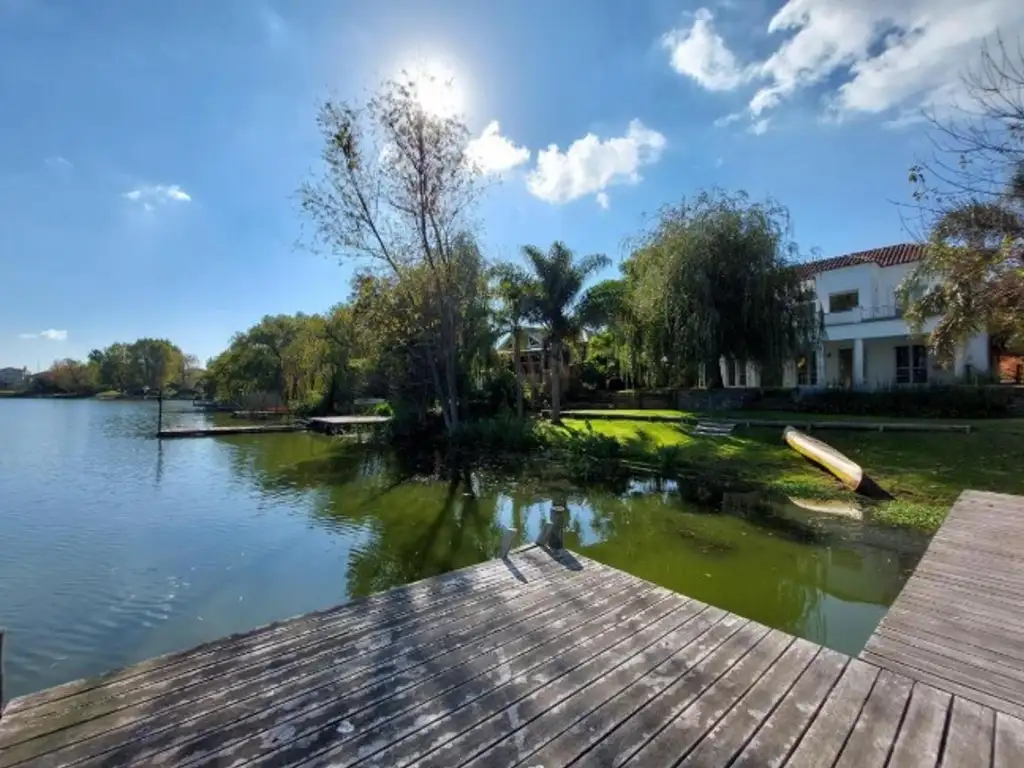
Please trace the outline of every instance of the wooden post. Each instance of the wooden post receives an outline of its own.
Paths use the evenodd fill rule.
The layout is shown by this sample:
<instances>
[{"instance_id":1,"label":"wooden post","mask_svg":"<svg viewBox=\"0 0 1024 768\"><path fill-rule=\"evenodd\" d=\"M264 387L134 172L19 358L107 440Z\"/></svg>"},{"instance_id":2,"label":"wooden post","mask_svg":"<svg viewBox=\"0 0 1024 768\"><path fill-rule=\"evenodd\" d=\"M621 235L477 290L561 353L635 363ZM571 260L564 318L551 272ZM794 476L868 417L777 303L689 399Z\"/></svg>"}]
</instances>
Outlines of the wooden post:
<instances>
[{"instance_id":1,"label":"wooden post","mask_svg":"<svg viewBox=\"0 0 1024 768\"><path fill-rule=\"evenodd\" d=\"M502 559L507 558L515 535L517 531L515 528L505 527L504 526L500 552L500 556Z\"/></svg>"},{"instance_id":2,"label":"wooden post","mask_svg":"<svg viewBox=\"0 0 1024 768\"><path fill-rule=\"evenodd\" d=\"M0 627L0 718L2 718L3 712L6 702L4 694L4 640L5 632L4 628Z\"/></svg>"},{"instance_id":3,"label":"wooden post","mask_svg":"<svg viewBox=\"0 0 1024 768\"><path fill-rule=\"evenodd\" d=\"M158 436L162 429L162 412L163 408L162 387L158 391Z\"/></svg>"}]
</instances>

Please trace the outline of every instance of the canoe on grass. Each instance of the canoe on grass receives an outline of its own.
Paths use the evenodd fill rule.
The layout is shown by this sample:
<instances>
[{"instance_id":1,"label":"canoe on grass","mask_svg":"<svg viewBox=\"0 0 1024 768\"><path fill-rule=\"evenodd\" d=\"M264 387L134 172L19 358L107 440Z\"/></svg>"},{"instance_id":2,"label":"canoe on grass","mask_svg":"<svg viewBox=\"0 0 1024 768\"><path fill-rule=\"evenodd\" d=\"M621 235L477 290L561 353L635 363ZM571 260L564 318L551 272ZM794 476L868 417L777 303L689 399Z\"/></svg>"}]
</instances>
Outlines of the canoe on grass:
<instances>
[{"instance_id":1,"label":"canoe on grass","mask_svg":"<svg viewBox=\"0 0 1024 768\"><path fill-rule=\"evenodd\" d=\"M857 493L877 498L882 497L892 498L876 484L863 470L860 465L829 445L788 425L782 435L790 447L836 476L845 486Z\"/></svg>"}]
</instances>

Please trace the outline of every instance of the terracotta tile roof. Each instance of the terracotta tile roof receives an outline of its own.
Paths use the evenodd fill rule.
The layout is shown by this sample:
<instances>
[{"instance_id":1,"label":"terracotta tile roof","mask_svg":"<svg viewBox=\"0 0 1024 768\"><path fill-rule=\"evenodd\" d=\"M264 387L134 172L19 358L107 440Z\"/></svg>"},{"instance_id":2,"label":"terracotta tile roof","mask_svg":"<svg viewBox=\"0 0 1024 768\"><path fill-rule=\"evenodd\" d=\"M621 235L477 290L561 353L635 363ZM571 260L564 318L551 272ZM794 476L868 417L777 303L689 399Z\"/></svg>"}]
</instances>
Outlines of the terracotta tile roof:
<instances>
[{"instance_id":1,"label":"terracotta tile roof","mask_svg":"<svg viewBox=\"0 0 1024 768\"><path fill-rule=\"evenodd\" d=\"M875 263L882 267L911 263L921 260L924 255L924 245L912 243L903 243L804 263L796 266L802 278L808 278L823 272L868 263Z\"/></svg>"}]
</instances>

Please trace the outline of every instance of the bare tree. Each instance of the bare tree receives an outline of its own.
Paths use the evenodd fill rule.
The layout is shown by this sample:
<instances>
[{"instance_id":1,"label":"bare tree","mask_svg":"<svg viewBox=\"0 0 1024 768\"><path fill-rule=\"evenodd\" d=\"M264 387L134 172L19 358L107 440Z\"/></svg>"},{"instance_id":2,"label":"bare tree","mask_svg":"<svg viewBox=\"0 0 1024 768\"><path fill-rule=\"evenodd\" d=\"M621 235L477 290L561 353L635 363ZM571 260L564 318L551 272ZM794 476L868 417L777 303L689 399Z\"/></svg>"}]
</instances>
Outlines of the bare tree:
<instances>
[{"instance_id":1,"label":"bare tree","mask_svg":"<svg viewBox=\"0 0 1024 768\"><path fill-rule=\"evenodd\" d=\"M910 172L922 240L928 242L924 259L916 265L899 289L911 328L921 331L927 318L940 317L930 336L930 346L940 360L951 362L960 343L979 331L988 331L1000 346L1024 345L1024 53L1019 42L1011 47L1000 38L983 46L978 66L962 78L968 102L944 116L927 115L934 149L931 159L914 165Z\"/></svg>"},{"instance_id":2,"label":"bare tree","mask_svg":"<svg viewBox=\"0 0 1024 768\"><path fill-rule=\"evenodd\" d=\"M320 180L303 185L300 191L302 205L315 224L317 243L342 259L365 259L393 276L411 292L423 283L421 276L426 275L435 308L429 315L436 320L436 333L425 360L442 405L447 431L456 430L459 422L458 374L460 325L460 244L470 226L468 217L479 194L479 174L467 158L468 130L458 117L440 117L425 110L417 95L427 75L402 74L398 79L388 80L362 106L326 101L319 110L318 123L324 144L322 156L326 167Z\"/></svg>"}]
</instances>

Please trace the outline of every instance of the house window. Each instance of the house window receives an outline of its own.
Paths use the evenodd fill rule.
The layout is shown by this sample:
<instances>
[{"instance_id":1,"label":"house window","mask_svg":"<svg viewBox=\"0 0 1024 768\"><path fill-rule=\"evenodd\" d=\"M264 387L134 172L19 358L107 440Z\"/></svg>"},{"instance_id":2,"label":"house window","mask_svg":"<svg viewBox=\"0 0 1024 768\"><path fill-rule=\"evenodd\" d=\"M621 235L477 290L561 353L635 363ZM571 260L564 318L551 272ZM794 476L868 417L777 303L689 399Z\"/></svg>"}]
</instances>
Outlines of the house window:
<instances>
[{"instance_id":1,"label":"house window","mask_svg":"<svg viewBox=\"0 0 1024 768\"><path fill-rule=\"evenodd\" d=\"M853 310L859 306L859 292L855 290L829 295L829 310L833 313Z\"/></svg>"},{"instance_id":2,"label":"house window","mask_svg":"<svg viewBox=\"0 0 1024 768\"><path fill-rule=\"evenodd\" d=\"M818 382L817 379L817 366L816 353L812 352L807 355L797 360L797 383L801 386L816 386Z\"/></svg>"},{"instance_id":3,"label":"house window","mask_svg":"<svg viewBox=\"0 0 1024 768\"><path fill-rule=\"evenodd\" d=\"M726 369L726 380L725 385L732 388L735 384L735 363L730 359L725 367Z\"/></svg>"},{"instance_id":4,"label":"house window","mask_svg":"<svg viewBox=\"0 0 1024 768\"><path fill-rule=\"evenodd\" d=\"M896 364L896 384L920 384L927 383L927 349L924 345L895 346Z\"/></svg>"},{"instance_id":5,"label":"house window","mask_svg":"<svg viewBox=\"0 0 1024 768\"><path fill-rule=\"evenodd\" d=\"M747 387L747 366L745 361L740 361L736 363L738 376L738 387Z\"/></svg>"}]
</instances>

